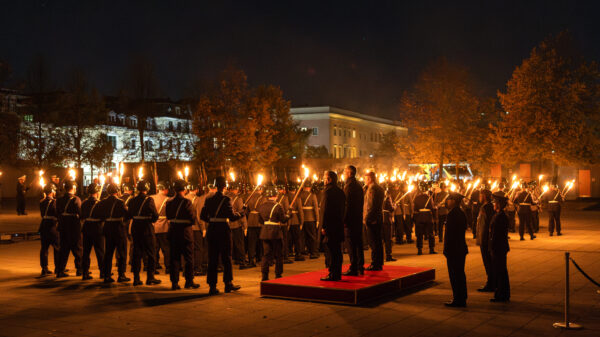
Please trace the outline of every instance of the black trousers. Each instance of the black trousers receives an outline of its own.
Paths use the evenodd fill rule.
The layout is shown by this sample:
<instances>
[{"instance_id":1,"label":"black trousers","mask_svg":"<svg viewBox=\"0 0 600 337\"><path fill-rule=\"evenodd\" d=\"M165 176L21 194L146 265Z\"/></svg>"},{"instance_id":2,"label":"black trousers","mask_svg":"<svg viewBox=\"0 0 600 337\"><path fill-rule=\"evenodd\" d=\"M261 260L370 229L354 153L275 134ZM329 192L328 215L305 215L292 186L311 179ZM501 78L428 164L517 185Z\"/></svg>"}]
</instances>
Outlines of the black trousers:
<instances>
[{"instance_id":1,"label":"black trousers","mask_svg":"<svg viewBox=\"0 0 600 337\"><path fill-rule=\"evenodd\" d=\"M403 231L407 241L411 241L412 240L412 236L414 220L412 216L410 215L403 215L402 225L404 230Z\"/></svg>"},{"instance_id":2,"label":"black trousers","mask_svg":"<svg viewBox=\"0 0 600 337\"><path fill-rule=\"evenodd\" d=\"M169 234L170 264L169 268L170 272L170 279L173 284L177 284L179 281L182 258L183 256L184 264L184 276L186 283L190 283L193 281L194 273L194 243L193 230L191 226L186 226L182 228L171 228Z\"/></svg>"},{"instance_id":3,"label":"black trousers","mask_svg":"<svg viewBox=\"0 0 600 337\"><path fill-rule=\"evenodd\" d=\"M157 265L160 265L160 251L162 251L164 264L166 269L169 269L170 263L170 250L168 237L168 233L155 233L156 241L156 261Z\"/></svg>"},{"instance_id":4,"label":"black trousers","mask_svg":"<svg viewBox=\"0 0 600 337\"><path fill-rule=\"evenodd\" d=\"M507 266L507 257L506 252L502 254L492 254L492 264L495 282L495 298L497 299L508 300L510 297L510 286L508 273Z\"/></svg>"},{"instance_id":5,"label":"black trousers","mask_svg":"<svg viewBox=\"0 0 600 337\"><path fill-rule=\"evenodd\" d=\"M127 236L124 228L121 224L117 225L121 228L116 228L116 226L112 224L110 229L106 230L107 225L105 222L105 238L106 250L104 258L104 270L103 270L105 278L109 278L111 276L113 256L116 250L116 256L118 271L119 275L124 275L126 271L127 249Z\"/></svg>"},{"instance_id":6,"label":"black trousers","mask_svg":"<svg viewBox=\"0 0 600 337\"><path fill-rule=\"evenodd\" d=\"M25 197L17 196L17 205L16 207L17 215L25 215L26 205Z\"/></svg>"},{"instance_id":7,"label":"black trousers","mask_svg":"<svg viewBox=\"0 0 600 337\"><path fill-rule=\"evenodd\" d=\"M81 260L83 251L82 244L82 236L81 229L77 226L69 226L72 227L61 231L60 234L61 241L60 248L60 271L64 271L66 267L70 253L74 256L74 260L75 266L78 271L81 270Z\"/></svg>"},{"instance_id":8,"label":"black trousers","mask_svg":"<svg viewBox=\"0 0 600 337\"><path fill-rule=\"evenodd\" d=\"M101 276L104 276L103 270L104 266L103 262L105 253L105 239L102 230L102 222L88 222L84 223L82 232L83 236L82 270L84 274L89 272L91 262L90 255L93 247L96 257L97 263Z\"/></svg>"},{"instance_id":9,"label":"black trousers","mask_svg":"<svg viewBox=\"0 0 600 337\"><path fill-rule=\"evenodd\" d=\"M507 211L506 213L508 217L509 221L509 231L511 232L515 232L516 230L516 219L515 221L516 212L514 211Z\"/></svg>"},{"instance_id":10,"label":"black trousers","mask_svg":"<svg viewBox=\"0 0 600 337\"><path fill-rule=\"evenodd\" d=\"M524 236L525 228L527 228L527 230L531 237L533 237L533 233L532 214L530 211L520 211L519 213L518 211L519 223L519 234L521 238Z\"/></svg>"},{"instance_id":11,"label":"black trousers","mask_svg":"<svg viewBox=\"0 0 600 337\"><path fill-rule=\"evenodd\" d=\"M362 225L358 228L345 228L345 242L350 261L350 266L349 270L354 271L364 270L364 253L363 244Z\"/></svg>"},{"instance_id":12,"label":"black trousers","mask_svg":"<svg viewBox=\"0 0 600 337\"><path fill-rule=\"evenodd\" d=\"M329 275L334 278L339 279L341 278L343 258L342 247L342 242L336 241L331 241L327 240L326 245L329 257L330 262L328 267L329 271Z\"/></svg>"},{"instance_id":13,"label":"black trousers","mask_svg":"<svg viewBox=\"0 0 600 337\"><path fill-rule=\"evenodd\" d=\"M282 246L284 260L288 260L289 250L289 244L288 244L290 237L289 230L289 226L285 225L283 225L282 227L281 225L281 230L283 238L282 242L283 248Z\"/></svg>"},{"instance_id":14,"label":"black trousers","mask_svg":"<svg viewBox=\"0 0 600 337\"><path fill-rule=\"evenodd\" d=\"M437 230L439 242L443 242L444 230L445 223L447 218L447 215L445 214L443 215L438 215L438 221L437 225L438 229Z\"/></svg>"},{"instance_id":15,"label":"black trousers","mask_svg":"<svg viewBox=\"0 0 600 337\"><path fill-rule=\"evenodd\" d=\"M55 271L60 269L60 238L58 232L54 231L52 232L48 232L42 231L40 234L41 238L40 261L40 265L43 271L48 269L48 251L51 245L53 248L53 253L54 265Z\"/></svg>"},{"instance_id":16,"label":"black trousers","mask_svg":"<svg viewBox=\"0 0 600 337\"><path fill-rule=\"evenodd\" d=\"M288 234L289 240L293 247L293 250L295 257L299 257L302 255L303 247L303 234L301 230L300 229L300 225L290 225Z\"/></svg>"},{"instance_id":17,"label":"black trousers","mask_svg":"<svg viewBox=\"0 0 600 337\"><path fill-rule=\"evenodd\" d=\"M317 233L317 227L315 221L305 221L303 225L304 240L309 254L312 256L319 256L318 245L319 245Z\"/></svg>"},{"instance_id":18,"label":"black trousers","mask_svg":"<svg viewBox=\"0 0 600 337\"><path fill-rule=\"evenodd\" d=\"M561 233L561 223L560 216L561 210L560 208L556 210L552 210L548 211L549 221L548 228L550 233L553 233L556 228L556 230L557 234Z\"/></svg>"},{"instance_id":19,"label":"black trousers","mask_svg":"<svg viewBox=\"0 0 600 337\"><path fill-rule=\"evenodd\" d=\"M428 239L430 251L435 248L435 238L433 234L433 222L417 222L416 225L415 231L417 242L416 244L418 249L423 249L423 243L424 237Z\"/></svg>"},{"instance_id":20,"label":"black trousers","mask_svg":"<svg viewBox=\"0 0 600 337\"><path fill-rule=\"evenodd\" d=\"M481 245L480 248L481 255L487 278L485 286L487 288L494 288L495 284L493 269L492 264L492 258L489 252L488 246L486 245Z\"/></svg>"},{"instance_id":21,"label":"black trousers","mask_svg":"<svg viewBox=\"0 0 600 337\"><path fill-rule=\"evenodd\" d=\"M401 214L396 214L398 215L394 215L394 236L396 243L401 243L403 240L404 236L403 217Z\"/></svg>"},{"instance_id":22,"label":"black trousers","mask_svg":"<svg viewBox=\"0 0 600 337\"><path fill-rule=\"evenodd\" d=\"M262 260L262 244L260 238L261 227L248 227L247 231L248 251L248 259L250 263L257 263Z\"/></svg>"},{"instance_id":23,"label":"black trousers","mask_svg":"<svg viewBox=\"0 0 600 337\"><path fill-rule=\"evenodd\" d=\"M218 270L219 261L221 261L223 266L223 282L226 284L230 283L233 279L232 266L232 260L231 256L232 250L232 241L231 230L227 223L210 223L207 229L208 260L207 283L211 286L216 286L218 277Z\"/></svg>"},{"instance_id":24,"label":"black trousers","mask_svg":"<svg viewBox=\"0 0 600 337\"><path fill-rule=\"evenodd\" d=\"M146 260L145 264L148 280L154 279L154 275L156 263L156 240L153 233L148 233L146 234L141 234L133 235L133 251L132 270L135 276L139 276L141 268L142 259Z\"/></svg>"},{"instance_id":25,"label":"black trousers","mask_svg":"<svg viewBox=\"0 0 600 337\"><path fill-rule=\"evenodd\" d=\"M194 249L194 272L200 272L206 268L207 262L205 256L207 256L206 251L206 241L202 234L202 230L194 230L193 233L194 241L193 245Z\"/></svg>"},{"instance_id":26,"label":"black trousers","mask_svg":"<svg viewBox=\"0 0 600 337\"><path fill-rule=\"evenodd\" d=\"M465 270L464 272L466 255L462 255L458 256L446 256L447 260L447 264L449 277L452 288L454 301L460 303L466 303L467 297L467 288Z\"/></svg>"},{"instance_id":27,"label":"black trousers","mask_svg":"<svg viewBox=\"0 0 600 337\"><path fill-rule=\"evenodd\" d=\"M232 241L233 246L232 250L232 254L233 260L243 264L246 260L245 255L245 250L244 229L241 227L231 229Z\"/></svg>"},{"instance_id":28,"label":"black trousers","mask_svg":"<svg viewBox=\"0 0 600 337\"><path fill-rule=\"evenodd\" d=\"M366 226L368 235L369 245L371 249L371 264L375 267L382 267L384 262L383 251L383 242L382 231L383 223L377 223Z\"/></svg>"},{"instance_id":29,"label":"black trousers","mask_svg":"<svg viewBox=\"0 0 600 337\"><path fill-rule=\"evenodd\" d=\"M382 228L382 237L384 245L385 251L385 255L389 257L393 256L392 255L392 237L393 223L390 222L386 220L385 219Z\"/></svg>"},{"instance_id":30,"label":"black trousers","mask_svg":"<svg viewBox=\"0 0 600 337\"><path fill-rule=\"evenodd\" d=\"M263 278L268 278L270 264L274 261L275 263L275 273L276 277L280 277L283 272L283 242L280 238L275 240L262 240L264 252L262 259L261 266L261 270Z\"/></svg>"},{"instance_id":31,"label":"black trousers","mask_svg":"<svg viewBox=\"0 0 600 337\"><path fill-rule=\"evenodd\" d=\"M539 232L539 211L532 211L532 226L535 233Z\"/></svg>"}]
</instances>

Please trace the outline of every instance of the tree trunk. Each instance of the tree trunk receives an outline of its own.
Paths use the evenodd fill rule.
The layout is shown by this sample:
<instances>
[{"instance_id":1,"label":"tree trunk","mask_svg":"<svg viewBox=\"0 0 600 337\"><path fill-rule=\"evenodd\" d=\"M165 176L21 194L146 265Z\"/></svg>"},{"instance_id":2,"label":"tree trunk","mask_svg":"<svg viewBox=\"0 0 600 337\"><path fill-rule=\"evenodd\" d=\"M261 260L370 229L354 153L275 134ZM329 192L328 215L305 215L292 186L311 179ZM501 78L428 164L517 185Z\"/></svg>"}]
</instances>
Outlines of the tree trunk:
<instances>
[{"instance_id":1,"label":"tree trunk","mask_svg":"<svg viewBox=\"0 0 600 337\"><path fill-rule=\"evenodd\" d=\"M444 156L445 144L446 143L442 142L442 148L440 158L439 166L439 170L438 181L441 181L443 178L443 170Z\"/></svg>"},{"instance_id":2,"label":"tree trunk","mask_svg":"<svg viewBox=\"0 0 600 337\"><path fill-rule=\"evenodd\" d=\"M145 159L145 155L144 138L144 131L143 127L139 126L141 125L141 121L138 121L138 127L140 143L141 151L141 163L144 163Z\"/></svg>"}]
</instances>

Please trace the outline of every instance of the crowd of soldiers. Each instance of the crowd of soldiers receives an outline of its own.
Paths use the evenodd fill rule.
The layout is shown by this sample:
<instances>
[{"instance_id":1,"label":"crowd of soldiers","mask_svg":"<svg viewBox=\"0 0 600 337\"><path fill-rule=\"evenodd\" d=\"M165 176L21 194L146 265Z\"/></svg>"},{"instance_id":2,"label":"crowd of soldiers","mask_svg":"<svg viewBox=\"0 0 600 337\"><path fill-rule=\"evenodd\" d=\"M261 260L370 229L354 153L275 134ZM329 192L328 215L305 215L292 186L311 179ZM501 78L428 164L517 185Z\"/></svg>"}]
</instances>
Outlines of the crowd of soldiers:
<instances>
[{"instance_id":1,"label":"crowd of soldiers","mask_svg":"<svg viewBox=\"0 0 600 337\"><path fill-rule=\"evenodd\" d=\"M264 185L252 186L218 177L214 184L204 187L192 185L183 180L176 180L172 185L162 181L156 184L156 195L148 195L150 184L143 180L137 182L135 189L110 183L103 187L94 182L86 188L87 198L82 202L76 194L77 184L67 179L59 191L56 179L44 187L45 198L39 203L42 219L40 227L41 239L40 263L43 277L53 273L59 278L68 276L66 268L70 254L74 256L77 276L90 280L90 253L94 249L101 277L106 283L116 282L112 277L113 254L117 262L118 282L129 282L126 272L128 259L134 278L133 285L143 285L140 276L143 262L147 286L161 283L155 276L164 267L159 263L162 254L165 273L169 274L173 289L178 290L181 270L184 274L186 288L198 288L194 276L206 275L211 294L217 294L217 273L222 270L226 293L240 288L233 283L232 264L242 269L253 268L260 264L263 281L269 279L269 267L275 264L275 278L283 275L283 265L316 258L324 252L330 272L323 280L339 281L343 275L352 276L364 274L364 250L371 248L371 263L366 270L381 270L385 261L395 261L392 255L392 245L413 243L413 232L416 239L417 255L423 254L423 241L427 240L430 254L435 254L436 235L444 245L444 253L448 258L447 241L444 237L453 208L447 204L454 203L465 216L464 229L470 228L481 250L488 281L481 291L498 291L497 278L493 277L493 254L488 246L492 213L485 205L493 200L490 186L485 183L469 192L460 182L456 192L449 192L447 184L418 183L416 190L404 181L389 181L378 183L374 172L366 173L364 184L356 179L356 168L349 166L344 171L344 181L338 181L336 173L327 171L323 180L297 184L278 181ZM527 228L532 240L539 225L539 212L542 201L549 207L551 236L554 230L560 235L560 207L563 195L554 188L541 198L536 186L524 184L511 190L501 185L493 195L504 203L502 210L507 219L507 231L515 231L515 214L518 214L521 241ZM350 268L342 274L341 269L342 248L349 255ZM53 246L55 271L48 270L48 250ZM455 303L462 304L466 299L466 283L463 296L455 294ZM501 290L495 298L507 300L506 290ZM460 262L452 264L453 270L461 270ZM451 240L459 240L452 230ZM487 211L486 221L479 219ZM461 266L464 281L464 258Z\"/></svg>"}]
</instances>

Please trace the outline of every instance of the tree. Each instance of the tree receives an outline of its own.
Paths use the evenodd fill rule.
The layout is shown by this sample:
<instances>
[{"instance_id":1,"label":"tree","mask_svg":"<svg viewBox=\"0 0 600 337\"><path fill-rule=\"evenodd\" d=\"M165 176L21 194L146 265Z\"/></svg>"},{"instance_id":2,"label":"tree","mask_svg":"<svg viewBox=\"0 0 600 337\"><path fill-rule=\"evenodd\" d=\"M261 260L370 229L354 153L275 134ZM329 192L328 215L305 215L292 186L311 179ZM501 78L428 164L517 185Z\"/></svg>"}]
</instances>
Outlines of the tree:
<instances>
[{"instance_id":1,"label":"tree","mask_svg":"<svg viewBox=\"0 0 600 337\"><path fill-rule=\"evenodd\" d=\"M306 147L305 156L307 158L329 158L329 153L326 147L322 145L320 146L308 146Z\"/></svg>"},{"instance_id":2,"label":"tree","mask_svg":"<svg viewBox=\"0 0 600 337\"><path fill-rule=\"evenodd\" d=\"M86 148L86 149L83 155L83 160L90 165L93 171L93 167L101 168L105 168L105 169L109 167L113 157L114 151L112 144L108 139L107 134L103 132L101 132L91 139L93 139L93 146Z\"/></svg>"},{"instance_id":3,"label":"tree","mask_svg":"<svg viewBox=\"0 0 600 337\"><path fill-rule=\"evenodd\" d=\"M447 160L457 163L474 159L474 155L482 144L477 142L478 127L481 119L480 104L479 99L475 93L470 75L464 67L450 63L446 59L441 58L430 65L422 72L412 90L405 92L401 101L402 120L408 129L408 144L405 155L414 163L438 163L440 169Z\"/></svg>"},{"instance_id":4,"label":"tree","mask_svg":"<svg viewBox=\"0 0 600 337\"><path fill-rule=\"evenodd\" d=\"M516 68L507 84L507 90L498 94L504 113L501 120L495 127L491 138L494 149L495 159L500 163L510 164L520 161L550 160L559 165L572 165L597 163L600 158L600 115L600 74L596 62L587 62L577 48L570 34L565 31L556 36L546 39L532 50L530 55L521 65ZM554 177L558 172L558 168L555 164Z\"/></svg>"},{"instance_id":5,"label":"tree","mask_svg":"<svg viewBox=\"0 0 600 337\"><path fill-rule=\"evenodd\" d=\"M67 85L67 91L62 94L59 102L61 114L61 118L57 120L57 125L65 127L66 133L69 139L69 159L75 162L77 168L81 168L83 162L86 149L95 145L95 141L90 134L91 129L101 122L106 120L106 113L104 103L102 98L98 91L89 84L87 77L82 70L74 70Z\"/></svg>"}]
</instances>

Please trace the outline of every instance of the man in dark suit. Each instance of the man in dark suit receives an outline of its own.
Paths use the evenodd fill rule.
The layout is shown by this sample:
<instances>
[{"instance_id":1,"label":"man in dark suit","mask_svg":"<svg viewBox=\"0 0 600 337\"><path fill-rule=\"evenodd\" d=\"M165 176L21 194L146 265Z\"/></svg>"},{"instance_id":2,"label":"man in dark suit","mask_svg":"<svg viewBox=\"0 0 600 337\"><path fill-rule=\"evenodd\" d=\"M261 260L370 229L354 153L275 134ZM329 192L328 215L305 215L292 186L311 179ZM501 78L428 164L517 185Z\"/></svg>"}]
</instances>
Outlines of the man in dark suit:
<instances>
[{"instance_id":1,"label":"man in dark suit","mask_svg":"<svg viewBox=\"0 0 600 337\"><path fill-rule=\"evenodd\" d=\"M323 192L323 196L320 209L321 211L320 218L322 222L321 233L323 236L330 256L329 271L329 275L320 279L323 281L337 281L341 280L341 271L343 258L342 247L342 243L344 240L344 219L346 204L346 197L343 191L337 185L337 174L332 171L327 171L324 176L325 188Z\"/></svg>"},{"instance_id":2,"label":"man in dark suit","mask_svg":"<svg viewBox=\"0 0 600 337\"><path fill-rule=\"evenodd\" d=\"M502 191L498 191L493 194L493 199L495 214L490 223L490 234L488 243L490 254L492 258L492 265L495 282L495 297L489 300L492 302L508 302L510 298L510 287L507 266L507 254L509 250L508 235L509 220L504 211L508 201L508 199Z\"/></svg>"},{"instance_id":3,"label":"man in dark suit","mask_svg":"<svg viewBox=\"0 0 600 337\"><path fill-rule=\"evenodd\" d=\"M383 204L385 196L385 191L376 183L376 176L374 172L368 172L365 176L365 194L363 212L363 221L366 227L370 246L372 251L371 256L372 260L371 264L366 270L377 271L382 270L383 262L383 236L382 232L383 222Z\"/></svg>"},{"instance_id":4,"label":"man in dark suit","mask_svg":"<svg viewBox=\"0 0 600 337\"><path fill-rule=\"evenodd\" d=\"M478 215L476 224L477 226L477 233L476 242L480 247L483 262L487 277L487 283L482 287L477 290L481 292L490 292L494 291L494 281L491 256L489 252L489 228L492 218L495 213L494 208L491 202L492 196L491 190L483 189L479 194L480 210Z\"/></svg>"},{"instance_id":5,"label":"man in dark suit","mask_svg":"<svg viewBox=\"0 0 600 337\"><path fill-rule=\"evenodd\" d=\"M451 209L447 215L444 239L444 246L443 253L447 260L449 278L452 286L453 296L453 301L444 303L448 307L466 307L467 292L466 279L464 268L466 256L468 250L465 239L465 234L467 226L467 218L465 214L459 206L463 198L462 194L456 193L452 193L446 200L447 209Z\"/></svg>"},{"instance_id":6,"label":"man in dark suit","mask_svg":"<svg viewBox=\"0 0 600 337\"><path fill-rule=\"evenodd\" d=\"M346 178L344 189L346 206L346 211L344 221L345 242L351 264L349 269L343 274L349 276L355 276L364 274L364 255L362 235L363 229L363 211L364 197L362 188L356 179L356 168L353 166L347 166L344 171Z\"/></svg>"}]
</instances>

